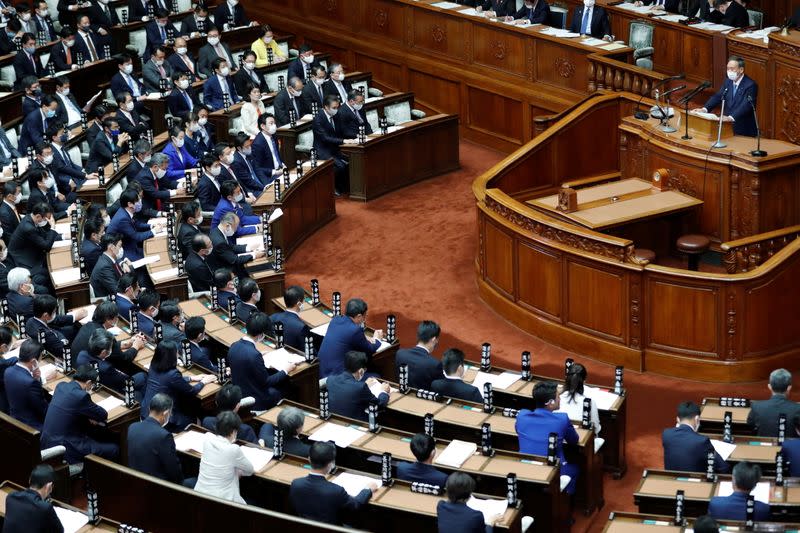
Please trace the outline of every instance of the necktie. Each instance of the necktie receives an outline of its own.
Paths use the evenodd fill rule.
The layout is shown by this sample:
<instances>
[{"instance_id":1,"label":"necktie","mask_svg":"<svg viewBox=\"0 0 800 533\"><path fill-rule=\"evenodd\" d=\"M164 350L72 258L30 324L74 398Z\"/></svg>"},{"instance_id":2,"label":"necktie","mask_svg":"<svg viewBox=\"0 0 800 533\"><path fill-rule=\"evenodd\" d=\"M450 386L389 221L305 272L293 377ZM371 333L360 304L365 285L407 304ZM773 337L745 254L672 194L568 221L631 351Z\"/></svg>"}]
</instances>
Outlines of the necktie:
<instances>
[{"instance_id":1,"label":"necktie","mask_svg":"<svg viewBox=\"0 0 800 533\"><path fill-rule=\"evenodd\" d=\"M189 70L193 75L194 73L194 68L192 62L184 55L185 56L180 56L182 57L184 62L187 66Z\"/></svg>"},{"instance_id":2,"label":"necktie","mask_svg":"<svg viewBox=\"0 0 800 533\"><path fill-rule=\"evenodd\" d=\"M214 48L218 56L219 57L223 59L228 59L224 51L221 46L218 43Z\"/></svg>"},{"instance_id":3,"label":"necktie","mask_svg":"<svg viewBox=\"0 0 800 533\"><path fill-rule=\"evenodd\" d=\"M317 90L320 102L320 104L322 104L324 100L323 94L322 91L321 86L315 84L315 86Z\"/></svg>"},{"instance_id":4,"label":"necktie","mask_svg":"<svg viewBox=\"0 0 800 533\"><path fill-rule=\"evenodd\" d=\"M131 92L132 96L136 97L140 96L141 93L139 92L138 83L137 84L130 75L126 75L127 79L128 86L131 88Z\"/></svg>"},{"instance_id":5,"label":"necktie","mask_svg":"<svg viewBox=\"0 0 800 533\"><path fill-rule=\"evenodd\" d=\"M163 66L158 66L159 73L161 78L166 78L165 70L164 70Z\"/></svg>"},{"instance_id":6,"label":"necktie","mask_svg":"<svg viewBox=\"0 0 800 533\"><path fill-rule=\"evenodd\" d=\"M90 52L90 60L93 61L97 60L98 56L90 33L86 33L84 37L88 48Z\"/></svg>"},{"instance_id":7,"label":"necktie","mask_svg":"<svg viewBox=\"0 0 800 533\"><path fill-rule=\"evenodd\" d=\"M162 40L163 41L161 42L166 41L166 34L163 26L158 25L160 33Z\"/></svg>"},{"instance_id":8,"label":"necktie","mask_svg":"<svg viewBox=\"0 0 800 533\"><path fill-rule=\"evenodd\" d=\"M357 118L359 123L362 124L363 122L363 120L359 111L354 109L353 108L353 112Z\"/></svg>"},{"instance_id":9,"label":"necktie","mask_svg":"<svg viewBox=\"0 0 800 533\"><path fill-rule=\"evenodd\" d=\"M584 10L583 17L580 32L583 36L589 33L590 19L589 17L590 11L588 8Z\"/></svg>"},{"instance_id":10,"label":"necktie","mask_svg":"<svg viewBox=\"0 0 800 533\"><path fill-rule=\"evenodd\" d=\"M220 76L219 75L218 79L223 95L227 95L230 96L230 94L228 89L228 85L224 77Z\"/></svg>"},{"instance_id":11,"label":"necktie","mask_svg":"<svg viewBox=\"0 0 800 533\"><path fill-rule=\"evenodd\" d=\"M68 65L72 65L72 62L71 51L69 47L64 47L65 49L66 62Z\"/></svg>"},{"instance_id":12,"label":"necktie","mask_svg":"<svg viewBox=\"0 0 800 533\"><path fill-rule=\"evenodd\" d=\"M244 159L249 170L251 178L257 182L258 181L254 171L249 161L247 156L243 155L243 159Z\"/></svg>"},{"instance_id":13,"label":"necktie","mask_svg":"<svg viewBox=\"0 0 800 533\"><path fill-rule=\"evenodd\" d=\"M162 205L161 206L161 201L160 199L156 199L155 203L157 211L161 211ZM158 179L154 176L153 175L154 181L154 187L156 191L159 191L159 184Z\"/></svg>"},{"instance_id":14,"label":"necktie","mask_svg":"<svg viewBox=\"0 0 800 533\"><path fill-rule=\"evenodd\" d=\"M734 82L733 86L732 97L735 98L738 88L738 84L735 84Z\"/></svg>"},{"instance_id":15,"label":"necktie","mask_svg":"<svg viewBox=\"0 0 800 533\"><path fill-rule=\"evenodd\" d=\"M275 169L282 168L283 164L280 155L277 144L275 142L274 138L268 136L267 141L269 143L275 159Z\"/></svg>"},{"instance_id":16,"label":"necktie","mask_svg":"<svg viewBox=\"0 0 800 533\"><path fill-rule=\"evenodd\" d=\"M34 70L34 72L37 72L35 56L29 54L29 58L33 66Z\"/></svg>"},{"instance_id":17,"label":"necktie","mask_svg":"<svg viewBox=\"0 0 800 533\"><path fill-rule=\"evenodd\" d=\"M112 262L118 275L118 277L120 277L122 276L122 272L118 264L115 260L112 260Z\"/></svg>"},{"instance_id":18,"label":"necktie","mask_svg":"<svg viewBox=\"0 0 800 533\"><path fill-rule=\"evenodd\" d=\"M193 110L193 103L191 99L185 91L182 91L183 96L185 100L186 101L190 111Z\"/></svg>"},{"instance_id":19,"label":"necktie","mask_svg":"<svg viewBox=\"0 0 800 533\"><path fill-rule=\"evenodd\" d=\"M299 120L300 116L296 101L294 97L290 97L290 99L296 115Z\"/></svg>"}]
</instances>

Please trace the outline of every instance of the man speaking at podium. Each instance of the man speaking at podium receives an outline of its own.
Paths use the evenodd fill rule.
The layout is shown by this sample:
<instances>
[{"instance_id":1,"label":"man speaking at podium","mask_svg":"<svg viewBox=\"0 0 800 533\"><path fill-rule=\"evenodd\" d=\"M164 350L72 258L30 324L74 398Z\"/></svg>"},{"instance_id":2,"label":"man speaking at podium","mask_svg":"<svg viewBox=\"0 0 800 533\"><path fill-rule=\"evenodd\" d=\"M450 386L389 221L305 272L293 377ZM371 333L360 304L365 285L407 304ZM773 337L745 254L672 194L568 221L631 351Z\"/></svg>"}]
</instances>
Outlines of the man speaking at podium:
<instances>
[{"instance_id":1,"label":"man speaking at podium","mask_svg":"<svg viewBox=\"0 0 800 533\"><path fill-rule=\"evenodd\" d=\"M758 87L754 81L744 74L745 60L738 56L730 56L727 65L727 79L722 88L707 101L704 107L698 111L708 112L714 109L724 101L724 121L733 122L734 134L753 137L757 136L757 129L754 108L757 97Z\"/></svg>"}]
</instances>

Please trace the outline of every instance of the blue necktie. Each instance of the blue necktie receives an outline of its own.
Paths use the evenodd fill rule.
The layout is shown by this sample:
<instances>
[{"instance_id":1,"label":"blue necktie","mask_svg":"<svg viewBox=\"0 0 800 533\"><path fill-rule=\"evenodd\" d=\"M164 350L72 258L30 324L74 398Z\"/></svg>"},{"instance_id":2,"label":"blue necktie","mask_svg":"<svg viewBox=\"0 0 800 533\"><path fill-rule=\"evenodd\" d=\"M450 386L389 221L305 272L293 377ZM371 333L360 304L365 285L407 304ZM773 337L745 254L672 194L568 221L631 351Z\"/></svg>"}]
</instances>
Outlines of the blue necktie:
<instances>
[{"instance_id":1,"label":"blue necktie","mask_svg":"<svg viewBox=\"0 0 800 533\"><path fill-rule=\"evenodd\" d=\"M193 109L193 104L190 97L189 98L188 93L184 92L183 91L183 95L186 101L190 111Z\"/></svg>"},{"instance_id":2,"label":"blue necktie","mask_svg":"<svg viewBox=\"0 0 800 533\"><path fill-rule=\"evenodd\" d=\"M165 41L166 41L166 35L165 31L163 27L159 25L160 35L161 33L162 42Z\"/></svg>"},{"instance_id":3,"label":"blue necktie","mask_svg":"<svg viewBox=\"0 0 800 533\"><path fill-rule=\"evenodd\" d=\"M273 144L275 154L278 161L278 166L281 167L283 166L283 162L282 162L277 144L277 142L273 139L275 138L270 138L270 142L274 143Z\"/></svg>"},{"instance_id":4,"label":"blue necktie","mask_svg":"<svg viewBox=\"0 0 800 533\"><path fill-rule=\"evenodd\" d=\"M258 182L258 180L252 167L246 155L242 154L242 156L245 161L250 173L251 178L257 182Z\"/></svg>"},{"instance_id":5,"label":"blue necktie","mask_svg":"<svg viewBox=\"0 0 800 533\"><path fill-rule=\"evenodd\" d=\"M732 98L735 98L737 91L737 84L734 83L733 85Z\"/></svg>"},{"instance_id":6,"label":"blue necktie","mask_svg":"<svg viewBox=\"0 0 800 533\"><path fill-rule=\"evenodd\" d=\"M584 35L588 34L589 24L590 24L589 15L590 10L586 7L583 14L583 17L580 32L583 36Z\"/></svg>"}]
</instances>

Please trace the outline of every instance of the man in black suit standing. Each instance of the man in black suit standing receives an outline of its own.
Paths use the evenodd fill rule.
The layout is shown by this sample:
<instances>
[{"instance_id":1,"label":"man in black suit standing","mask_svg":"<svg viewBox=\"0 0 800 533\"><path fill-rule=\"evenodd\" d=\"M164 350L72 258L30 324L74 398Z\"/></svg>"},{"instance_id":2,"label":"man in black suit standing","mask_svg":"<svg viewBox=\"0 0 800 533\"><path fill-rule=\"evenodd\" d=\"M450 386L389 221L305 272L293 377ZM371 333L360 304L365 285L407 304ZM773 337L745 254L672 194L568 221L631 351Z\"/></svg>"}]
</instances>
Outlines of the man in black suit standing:
<instances>
[{"instance_id":1,"label":"man in black suit standing","mask_svg":"<svg viewBox=\"0 0 800 533\"><path fill-rule=\"evenodd\" d=\"M410 388L430 390L432 381L439 379L443 376L442 363L431 355L438 345L441 332L439 325L435 322L426 320L420 323L417 329L417 345L413 348L401 349L397 351L395 363L399 382L400 365L406 364L408 368L408 381Z\"/></svg>"},{"instance_id":2,"label":"man in black suit standing","mask_svg":"<svg viewBox=\"0 0 800 533\"><path fill-rule=\"evenodd\" d=\"M186 257L185 263L187 275L195 292L204 291L209 291L213 281L213 273L208 263L208 258L211 254L214 247L210 238L204 234L198 233L192 238L190 251Z\"/></svg>"},{"instance_id":3,"label":"man in black suit standing","mask_svg":"<svg viewBox=\"0 0 800 533\"><path fill-rule=\"evenodd\" d=\"M359 127L364 126L366 136L372 133L372 129L367 119L366 114L363 109L364 101L364 97L361 92L352 89L347 96L346 104L339 107L338 120L342 135L346 139L357 139Z\"/></svg>"},{"instance_id":4,"label":"man in black suit standing","mask_svg":"<svg viewBox=\"0 0 800 533\"><path fill-rule=\"evenodd\" d=\"M782 368L773 371L770 375L768 387L772 395L770 399L761 401L752 401L747 423L755 431L756 435L764 437L778 437L779 418L781 414L786 415L786 437L796 437L796 428L800 427L800 405L788 399L792 388L792 376L790 372Z\"/></svg>"},{"instance_id":5,"label":"man in black suit standing","mask_svg":"<svg viewBox=\"0 0 800 533\"><path fill-rule=\"evenodd\" d=\"M55 533L63 533L64 529L49 499L52 493L55 479L54 469L49 464L40 464L34 468L30 476L28 489L12 493L7 496L5 504L5 517L3 531L10 533L44 532Z\"/></svg>"},{"instance_id":6,"label":"man in black suit standing","mask_svg":"<svg viewBox=\"0 0 800 533\"><path fill-rule=\"evenodd\" d=\"M331 64L330 73L330 78L324 83L323 88L324 95L334 95L338 97L341 103L346 102L348 93L352 90L352 86L346 79L343 66L337 63Z\"/></svg>"},{"instance_id":7,"label":"man in black suit standing","mask_svg":"<svg viewBox=\"0 0 800 533\"><path fill-rule=\"evenodd\" d=\"M340 144L353 144L358 142L354 139L345 139L334 119L338 112L340 105L338 97L333 95L327 95L324 100L324 105L314 118L312 127L314 138L313 146L316 150L319 159L333 159L334 163L336 192L337 196L349 190L348 163L345 159L340 149Z\"/></svg>"},{"instance_id":8,"label":"man in black suit standing","mask_svg":"<svg viewBox=\"0 0 800 533\"><path fill-rule=\"evenodd\" d=\"M600 39L611 36L611 27L608 15L604 8L595 6L595 0L583 0L583 5L576 8L571 22L570 31L576 33L583 35L588 35Z\"/></svg>"},{"instance_id":9,"label":"man in black suit standing","mask_svg":"<svg viewBox=\"0 0 800 533\"><path fill-rule=\"evenodd\" d=\"M723 85L705 104L701 111L706 112L713 110L724 103L724 121L733 122L734 134L755 137L758 133L754 108L755 102L757 101L758 87L754 80L745 74L745 60L738 56L731 56L728 61L726 73L727 77Z\"/></svg>"},{"instance_id":10,"label":"man in black suit standing","mask_svg":"<svg viewBox=\"0 0 800 533\"><path fill-rule=\"evenodd\" d=\"M304 87L304 82L298 77L290 77L285 88L279 92L274 99L273 104L276 121L278 128L290 123L290 111L294 111L296 120L298 120L310 112L310 108L307 108L302 98Z\"/></svg>"},{"instance_id":11,"label":"man in black suit standing","mask_svg":"<svg viewBox=\"0 0 800 533\"><path fill-rule=\"evenodd\" d=\"M19 225L21 217L16 207L22 200L21 186L14 181L8 181L3 186L3 200L0 204L0 223L3 229L3 233L2 238L7 245L10 242L12 235Z\"/></svg>"},{"instance_id":12,"label":"man in black suit standing","mask_svg":"<svg viewBox=\"0 0 800 533\"><path fill-rule=\"evenodd\" d=\"M105 35L111 27L119 25L120 21L115 9L109 7L109 0L94 0L88 10L88 15L91 22L93 30L101 35Z\"/></svg>"}]
</instances>

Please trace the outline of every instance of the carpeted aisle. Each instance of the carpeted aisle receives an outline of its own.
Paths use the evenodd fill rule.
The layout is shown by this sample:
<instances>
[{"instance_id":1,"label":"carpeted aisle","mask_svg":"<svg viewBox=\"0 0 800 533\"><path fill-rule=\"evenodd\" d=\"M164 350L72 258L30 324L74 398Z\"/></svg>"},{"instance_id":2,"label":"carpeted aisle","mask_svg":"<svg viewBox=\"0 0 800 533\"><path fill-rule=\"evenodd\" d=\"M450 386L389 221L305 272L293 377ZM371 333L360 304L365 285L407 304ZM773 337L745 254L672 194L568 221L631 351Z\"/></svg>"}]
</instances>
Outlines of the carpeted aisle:
<instances>
[{"instance_id":1,"label":"carpeted aisle","mask_svg":"<svg viewBox=\"0 0 800 533\"><path fill-rule=\"evenodd\" d=\"M398 334L403 346L414 345L416 324L422 319L434 319L442 326L443 334L436 356L449 347L460 347L471 360L478 360L482 342L491 342L493 356L507 366L516 367L523 349L533 353L535 373L553 376L563 375L563 360L570 356L588 367L591 383L613 384L613 368L548 344L520 330L497 315L479 299L473 266L476 246L475 203L470 186L474 178L503 158L502 154L468 142L461 142L461 170L408 187L366 204L345 200L337 201L337 218L305 242L287 261L288 282L308 287L310 278L319 278L323 301L330 301L331 291L341 291L343 300L356 296L364 298L370 306L368 322L372 327L385 329L385 316L390 312L398 317ZM765 383L732 386L720 386L627 372L625 383L628 393L627 475L621 480L605 479L605 508L589 518L577 514L575 532L601 531L609 512L613 510L635 511L632 495L645 467L663 467L660 439L661 429L674 423L675 406L682 400L700 401L704 396L744 396L759 398L767 396Z\"/></svg>"}]
</instances>

